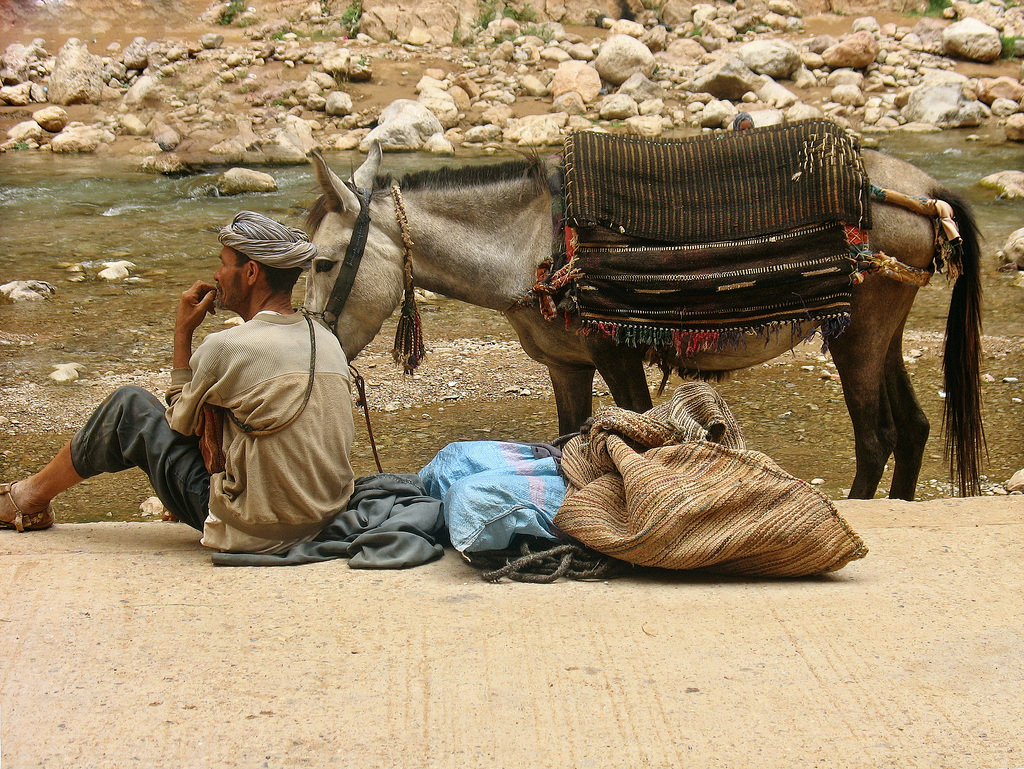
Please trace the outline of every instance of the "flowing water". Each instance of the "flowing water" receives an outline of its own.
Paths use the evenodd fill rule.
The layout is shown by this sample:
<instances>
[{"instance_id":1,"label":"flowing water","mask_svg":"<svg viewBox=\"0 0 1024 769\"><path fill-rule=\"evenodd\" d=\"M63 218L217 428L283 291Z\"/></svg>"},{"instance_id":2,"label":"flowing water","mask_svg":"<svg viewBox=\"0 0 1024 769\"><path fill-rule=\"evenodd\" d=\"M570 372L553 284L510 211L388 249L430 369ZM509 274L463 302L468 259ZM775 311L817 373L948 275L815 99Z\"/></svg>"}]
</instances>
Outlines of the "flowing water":
<instances>
[{"instance_id":1,"label":"flowing water","mask_svg":"<svg viewBox=\"0 0 1024 769\"><path fill-rule=\"evenodd\" d=\"M178 294L198 278L209 279L218 265L216 232L240 208L252 208L297 226L318 192L307 166L270 168L279 186L278 192L229 198L213 195L216 172L178 179L137 173L126 161L94 157L72 158L33 153L0 154L0 284L13 280L44 280L57 286L58 294L48 301L0 305L0 479L15 478L38 467L73 431L80 414L69 406L68 417L34 429L24 403L5 402L21 383L52 400L59 387L46 377L56 363L75 361L85 365L83 381L167 372L171 354L171 333ZM1020 149L1000 142L967 141L964 133L886 137L881 149L909 160L954 188L966 193L977 211L984 235L985 349L982 371L992 376L982 387L990 458L985 473L999 483L1024 466L1022 384L1005 380L1024 376L1024 290L1011 286L1011 276L998 272L995 254L1012 231L1024 225L1024 201L1002 200L976 184L986 174L1019 167ZM799 478L823 478L822 490L834 497L843 496L853 476L853 436L839 384L831 378L827 360L810 347L741 373L718 385L753 447L762 450ZM492 390L426 405L375 412L373 428L388 470L415 471L448 442L463 439L551 439L557 426L549 390L535 388L529 397L505 398L501 381ZM910 368L920 399L934 426L918 496L927 498L952 494L941 453L941 377L938 359L950 293L944 279L920 292L910 319L907 349L920 349L921 357ZM144 476L128 473L118 480L96 479L72 492L59 514L65 520L136 519L139 501L149 494ZM432 327L449 339L484 339L508 344L516 338L499 314L440 298L424 318L429 345ZM440 165L495 162L495 157L450 158L389 154L384 167L397 174ZM108 283L91 278L100 263L123 259L136 265L128 282ZM358 473L375 471L365 433L360 431L354 461ZM337 153L328 162L343 177L363 159L357 153ZM380 366L374 377L401 376ZM611 403L599 385L599 403Z\"/></svg>"}]
</instances>

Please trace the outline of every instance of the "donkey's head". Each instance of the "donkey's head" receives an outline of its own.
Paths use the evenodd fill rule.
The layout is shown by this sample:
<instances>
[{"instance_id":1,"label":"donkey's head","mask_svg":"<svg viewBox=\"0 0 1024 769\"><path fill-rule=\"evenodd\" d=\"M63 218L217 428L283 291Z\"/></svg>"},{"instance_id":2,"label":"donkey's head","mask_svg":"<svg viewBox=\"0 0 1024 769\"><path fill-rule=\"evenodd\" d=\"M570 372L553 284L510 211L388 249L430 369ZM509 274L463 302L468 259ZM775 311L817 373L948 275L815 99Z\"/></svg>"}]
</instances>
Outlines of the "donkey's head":
<instances>
[{"instance_id":1,"label":"donkey's head","mask_svg":"<svg viewBox=\"0 0 1024 769\"><path fill-rule=\"evenodd\" d=\"M382 155L380 145L375 142L366 159L347 182L343 182L328 166L320 153L313 152L312 161L322 193L306 220L319 252L307 277L304 309L316 314L327 311L339 276L345 272L345 261L362 206L371 207L370 198L386 192L385 187L373 192L381 165ZM371 341L400 301L403 288L402 246L394 215L385 216L386 206L373 204L374 214L380 214L380 222L370 215L362 257L344 307L336 310L336 318L328 317L348 357L353 358Z\"/></svg>"}]
</instances>

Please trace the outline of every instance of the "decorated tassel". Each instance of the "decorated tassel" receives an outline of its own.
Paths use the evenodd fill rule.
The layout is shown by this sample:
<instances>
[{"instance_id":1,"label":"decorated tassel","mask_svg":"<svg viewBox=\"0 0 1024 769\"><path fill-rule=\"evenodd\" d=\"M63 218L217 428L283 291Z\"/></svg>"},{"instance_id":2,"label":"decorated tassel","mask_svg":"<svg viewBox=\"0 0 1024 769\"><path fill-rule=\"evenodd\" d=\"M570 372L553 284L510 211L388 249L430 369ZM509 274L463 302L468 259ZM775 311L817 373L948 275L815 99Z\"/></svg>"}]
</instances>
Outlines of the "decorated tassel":
<instances>
[{"instance_id":1,"label":"decorated tassel","mask_svg":"<svg viewBox=\"0 0 1024 769\"><path fill-rule=\"evenodd\" d=\"M401 314L397 326L393 354L394 362L402 364L404 373L409 374L413 373L425 356L426 352L422 332L421 320L416 303L414 291L408 289L401 310Z\"/></svg>"},{"instance_id":2,"label":"decorated tassel","mask_svg":"<svg viewBox=\"0 0 1024 769\"><path fill-rule=\"evenodd\" d=\"M391 190L396 206L396 214L401 230L404 248L404 297L392 352L394 361L402 365L404 373L409 374L413 373L425 356L426 352L423 338L422 327L415 296L411 252L414 245L410 235L404 201L398 186L393 186Z\"/></svg>"}]
</instances>

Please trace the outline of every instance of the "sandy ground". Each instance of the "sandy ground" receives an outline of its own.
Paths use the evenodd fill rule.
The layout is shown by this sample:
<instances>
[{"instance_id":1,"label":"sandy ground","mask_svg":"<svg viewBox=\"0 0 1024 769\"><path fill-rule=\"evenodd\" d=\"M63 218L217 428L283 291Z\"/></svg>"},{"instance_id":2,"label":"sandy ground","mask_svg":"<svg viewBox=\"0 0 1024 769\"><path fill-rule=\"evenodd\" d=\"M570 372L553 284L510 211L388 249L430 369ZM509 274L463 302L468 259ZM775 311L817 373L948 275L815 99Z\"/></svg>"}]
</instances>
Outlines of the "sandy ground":
<instances>
[{"instance_id":1,"label":"sandy ground","mask_svg":"<svg viewBox=\"0 0 1024 769\"><path fill-rule=\"evenodd\" d=\"M825 577L795 580L741 579L682 572L640 573L608 581L488 584L455 554L410 571L355 571L342 561L288 568L215 568L184 526L160 523L64 525L35 534L0 533L0 578L13 587L0 596L0 716L0 759L5 767L315 767L565 769L716 767L774 769L817 767L832 769L1019 767L1024 764L1024 713L1018 704L1024 606L1024 498L917 503L843 502L838 507L871 549L867 557Z\"/></svg>"}]
</instances>

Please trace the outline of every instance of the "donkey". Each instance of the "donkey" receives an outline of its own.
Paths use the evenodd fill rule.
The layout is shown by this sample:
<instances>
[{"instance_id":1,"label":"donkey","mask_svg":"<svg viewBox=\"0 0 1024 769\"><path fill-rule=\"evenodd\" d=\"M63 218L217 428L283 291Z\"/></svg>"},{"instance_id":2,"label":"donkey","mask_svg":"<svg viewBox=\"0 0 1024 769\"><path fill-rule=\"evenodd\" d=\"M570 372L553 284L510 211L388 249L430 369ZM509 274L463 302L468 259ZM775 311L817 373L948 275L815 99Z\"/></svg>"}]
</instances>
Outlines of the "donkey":
<instances>
[{"instance_id":1,"label":"donkey","mask_svg":"<svg viewBox=\"0 0 1024 769\"><path fill-rule=\"evenodd\" d=\"M317 153L311 158L322 193L308 214L307 227L320 252L307 279L305 310L323 314L362 206L369 218L364 255L346 304L337 314L335 332L351 360L370 342L399 303L403 294L404 230L396 211L402 203L416 285L445 296L502 312L514 328L527 355L548 367L555 397L560 435L576 431L591 414L594 371L600 372L618 406L641 412L653 406L644 368L647 349L616 344L600 335L580 335L578 325L548 321L529 299L540 264L551 257L552 245L551 197L542 159L534 157L481 167L449 168L412 174L397 180L381 172L382 152L376 144L348 183L342 181ZM890 497L913 500L930 425L918 402L903 361L901 336L918 287L874 273L853 289L850 324L842 334L828 339L854 429L857 466L849 497L873 498L890 455L896 457ZM962 240L961 272L954 285L947 320L944 356L946 452L961 495L977 494L984 440L980 409L979 364L981 324L980 244L976 222L966 200L914 166L891 156L864 150L863 163L873 185L909 195L946 201L952 207ZM926 270L934 262L936 235L932 219L897 206L873 202L869 246L912 267ZM815 330L806 323L792 335L753 336L735 348L697 353L691 358L670 361L684 375L712 376L756 365L784 353Z\"/></svg>"}]
</instances>

